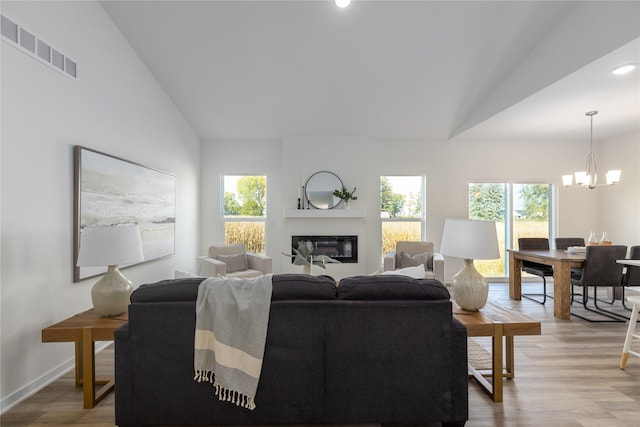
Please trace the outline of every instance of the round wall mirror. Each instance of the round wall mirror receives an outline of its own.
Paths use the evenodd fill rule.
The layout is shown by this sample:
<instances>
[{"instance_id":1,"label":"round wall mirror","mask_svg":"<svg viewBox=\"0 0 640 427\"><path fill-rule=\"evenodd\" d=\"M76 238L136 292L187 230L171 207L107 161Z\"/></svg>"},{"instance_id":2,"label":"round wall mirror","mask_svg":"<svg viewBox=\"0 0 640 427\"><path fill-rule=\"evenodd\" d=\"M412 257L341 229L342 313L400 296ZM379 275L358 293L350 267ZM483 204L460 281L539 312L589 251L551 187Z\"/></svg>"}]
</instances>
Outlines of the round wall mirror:
<instances>
[{"instance_id":1,"label":"round wall mirror","mask_svg":"<svg viewBox=\"0 0 640 427\"><path fill-rule=\"evenodd\" d=\"M310 205L317 209L331 209L335 207L340 203L341 199L333 196L333 191L337 189L339 190L342 188L343 184L339 177L334 173L326 171L319 171L310 176L305 185L305 191L307 199Z\"/></svg>"}]
</instances>

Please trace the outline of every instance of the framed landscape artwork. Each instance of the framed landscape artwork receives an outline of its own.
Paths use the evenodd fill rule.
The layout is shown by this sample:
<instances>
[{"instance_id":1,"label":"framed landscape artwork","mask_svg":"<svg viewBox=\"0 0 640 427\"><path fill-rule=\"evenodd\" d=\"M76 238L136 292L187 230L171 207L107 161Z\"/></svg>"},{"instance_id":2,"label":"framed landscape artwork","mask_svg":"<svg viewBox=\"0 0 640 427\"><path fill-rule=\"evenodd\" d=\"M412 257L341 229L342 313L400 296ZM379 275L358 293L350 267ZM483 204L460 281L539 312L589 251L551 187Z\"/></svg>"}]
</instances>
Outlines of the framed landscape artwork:
<instances>
[{"instance_id":1,"label":"framed landscape artwork","mask_svg":"<svg viewBox=\"0 0 640 427\"><path fill-rule=\"evenodd\" d=\"M176 179L174 175L80 146L75 146L74 243L73 269L75 282L106 272L106 267L76 267L76 262L79 250L80 234L85 227L127 224L138 224L143 246L144 262L173 255L175 251L175 211Z\"/></svg>"}]
</instances>

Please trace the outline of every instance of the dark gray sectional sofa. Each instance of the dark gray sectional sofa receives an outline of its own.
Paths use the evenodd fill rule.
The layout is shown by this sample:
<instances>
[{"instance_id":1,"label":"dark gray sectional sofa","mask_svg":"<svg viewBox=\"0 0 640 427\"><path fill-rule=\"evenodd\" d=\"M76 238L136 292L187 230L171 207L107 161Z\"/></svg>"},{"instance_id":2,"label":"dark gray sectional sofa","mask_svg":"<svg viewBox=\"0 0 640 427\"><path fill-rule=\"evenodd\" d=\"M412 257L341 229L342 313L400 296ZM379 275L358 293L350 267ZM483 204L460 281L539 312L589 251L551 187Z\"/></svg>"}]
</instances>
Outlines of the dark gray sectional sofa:
<instances>
[{"instance_id":1,"label":"dark gray sectional sofa","mask_svg":"<svg viewBox=\"0 0 640 427\"><path fill-rule=\"evenodd\" d=\"M370 423L463 426L468 418L468 393L466 329L453 318L448 290L439 281L398 276L360 276L342 279L338 287L331 277L290 274L273 275L273 290L263 367L255 400L257 409L251 411L217 399L211 384L194 382L193 355L195 308L199 278L169 280L141 286L132 295L128 323L115 333L116 390L116 423L120 426L166 425L336 424Z\"/></svg>"}]
</instances>

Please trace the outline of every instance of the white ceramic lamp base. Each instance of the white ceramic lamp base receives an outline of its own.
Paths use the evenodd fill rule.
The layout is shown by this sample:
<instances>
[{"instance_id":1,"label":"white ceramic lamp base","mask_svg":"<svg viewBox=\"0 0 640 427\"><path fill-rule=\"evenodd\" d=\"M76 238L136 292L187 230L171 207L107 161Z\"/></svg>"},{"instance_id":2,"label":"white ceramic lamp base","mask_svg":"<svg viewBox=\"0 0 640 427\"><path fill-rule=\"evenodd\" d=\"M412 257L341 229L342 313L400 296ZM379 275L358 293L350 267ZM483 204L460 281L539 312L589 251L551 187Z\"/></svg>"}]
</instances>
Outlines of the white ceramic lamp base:
<instances>
[{"instance_id":1,"label":"white ceramic lamp base","mask_svg":"<svg viewBox=\"0 0 640 427\"><path fill-rule=\"evenodd\" d=\"M464 259L465 266L452 278L452 286L454 299L459 306L465 310L472 311L477 311L487 303L489 287L484 277L476 269L471 259Z\"/></svg>"},{"instance_id":2,"label":"white ceramic lamp base","mask_svg":"<svg viewBox=\"0 0 640 427\"><path fill-rule=\"evenodd\" d=\"M125 312L130 302L130 296L133 290L132 282L122 275L117 266L109 266L107 272L92 288L91 293L94 310L99 314L106 317L115 316Z\"/></svg>"}]
</instances>

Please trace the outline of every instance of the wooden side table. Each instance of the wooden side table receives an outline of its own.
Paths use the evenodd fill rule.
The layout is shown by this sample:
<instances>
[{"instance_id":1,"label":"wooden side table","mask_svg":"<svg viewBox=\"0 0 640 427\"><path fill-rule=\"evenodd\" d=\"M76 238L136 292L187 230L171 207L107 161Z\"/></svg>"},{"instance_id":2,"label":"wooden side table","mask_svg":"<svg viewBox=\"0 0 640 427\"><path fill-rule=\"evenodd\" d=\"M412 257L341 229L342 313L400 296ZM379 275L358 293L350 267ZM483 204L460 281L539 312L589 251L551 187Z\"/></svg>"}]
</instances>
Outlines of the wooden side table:
<instances>
[{"instance_id":1,"label":"wooden side table","mask_svg":"<svg viewBox=\"0 0 640 427\"><path fill-rule=\"evenodd\" d=\"M103 317L91 309L42 329L42 342L75 342L75 368L76 386L83 385L84 409L91 409L114 388L114 380L95 380L95 341L114 341L114 331L128 321L128 314L126 313L113 317ZM97 391L96 385L103 385Z\"/></svg>"},{"instance_id":2,"label":"wooden side table","mask_svg":"<svg viewBox=\"0 0 640 427\"><path fill-rule=\"evenodd\" d=\"M512 379L515 375L514 350L514 337L520 335L541 335L541 323L505 306L489 301L480 311L472 312L461 309L452 299L453 316L467 328L467 337L492 337L492 368L490 374L491 382L487 381L484 374L469 364L469 370L474 377L495 402L503 402L503 376ZM503 353L506 360L506 369L503 371ZM503 348L503 337L505 342Z\"/></svg>"}]
</instances>

